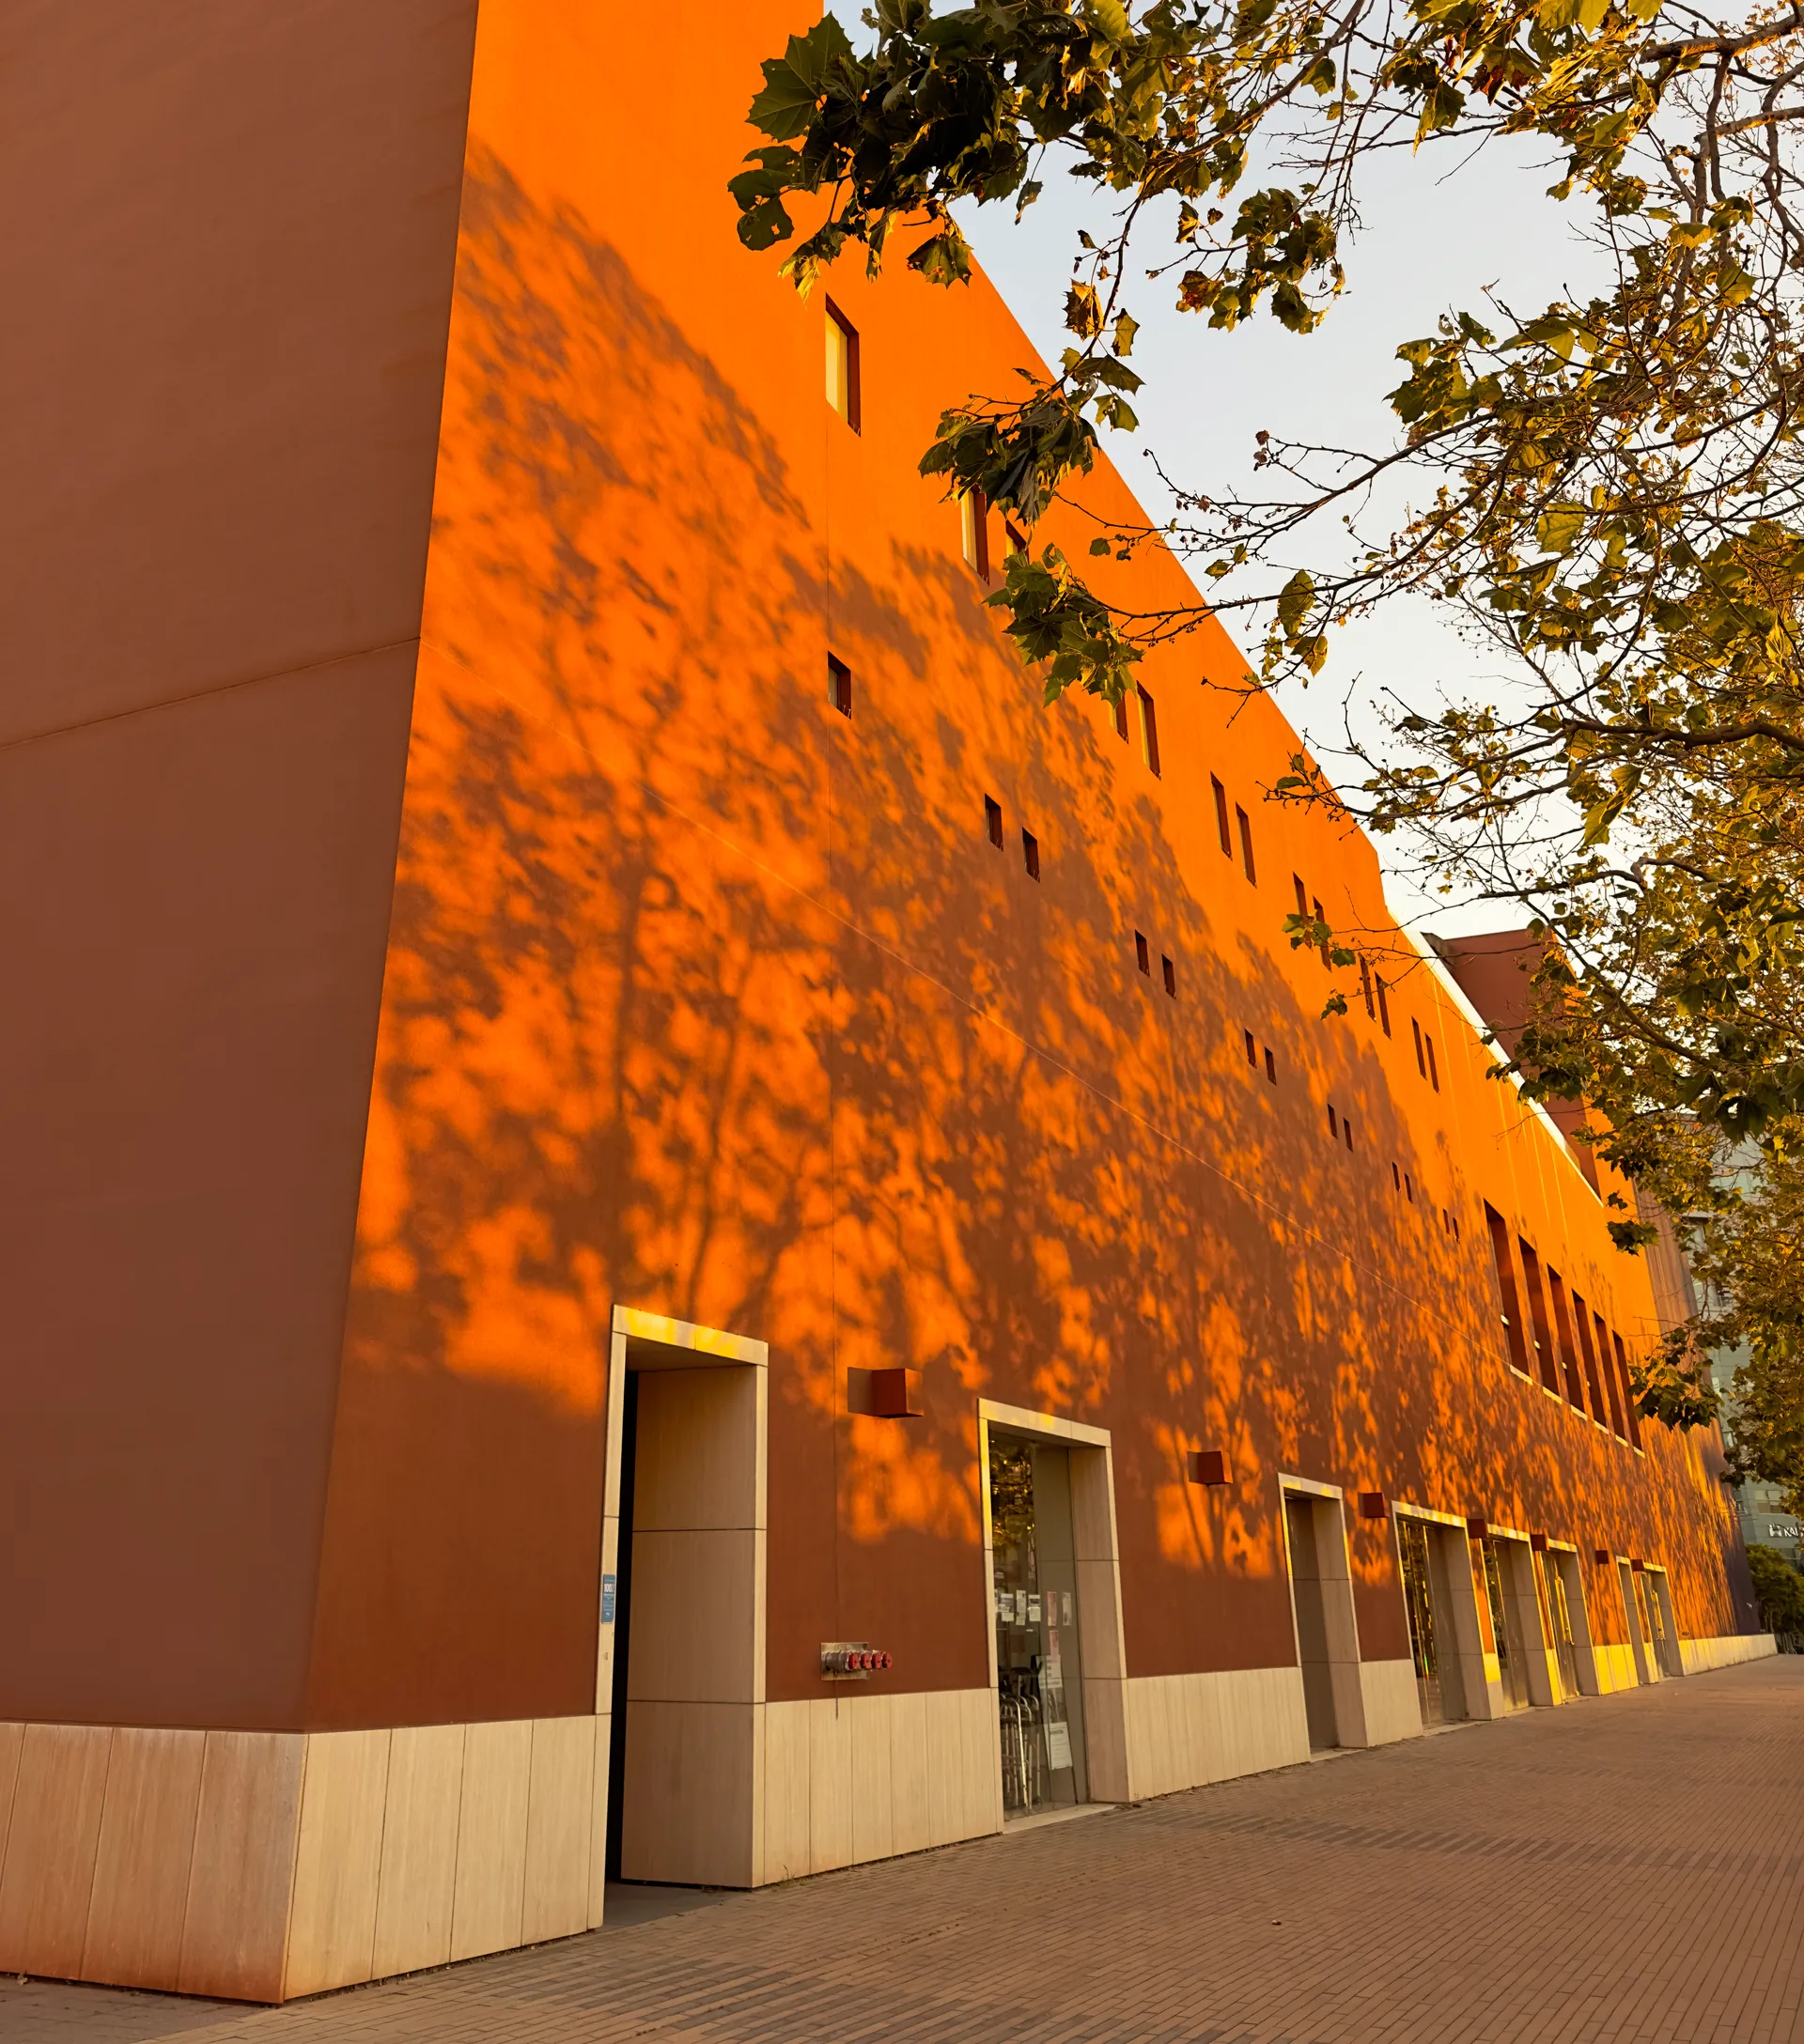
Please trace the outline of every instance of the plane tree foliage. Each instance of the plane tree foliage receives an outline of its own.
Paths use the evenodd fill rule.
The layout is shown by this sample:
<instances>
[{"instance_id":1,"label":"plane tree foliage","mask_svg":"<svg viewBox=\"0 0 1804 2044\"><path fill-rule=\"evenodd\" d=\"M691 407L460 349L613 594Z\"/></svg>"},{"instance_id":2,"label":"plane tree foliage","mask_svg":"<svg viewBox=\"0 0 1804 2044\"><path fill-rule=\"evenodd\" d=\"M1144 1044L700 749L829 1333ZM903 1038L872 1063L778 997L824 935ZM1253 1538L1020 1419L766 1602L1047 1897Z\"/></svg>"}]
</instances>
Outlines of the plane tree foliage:
<instances>
[{"instance_id":1,"label":"plane tree foliage","mask_svg":"<svg viewBox=\"0 0 1804 2044\"><path fill-rule=\"evenodd\" d=\"M1302 758L1271 792L1293 801L1341 800L1373 829L1411 840L1435 885L1520 912L1544 942L1532 1018L1510 1066L1532 1097L1584 1097L1600 1111L1600 1148L1727 1254L1751 1249L1742 1190L1716 1168L1726 1145L1754 1141L1782 1175L1804 1140L1804 1061L1796 990L1804 962L1804 695L1798 593L1804 555L1797 137L1804 116L1804 0L995 0L934 13L925 0L879 0L856 46L831 14L768 61L750 117L763 138L732 185L747 247L775 251L801 289L850 251L877 269L895 247L926 280L953 287L972 272L959 206L1029 207L1061 172L1093 190L1065 294L1069 346L1047 373L948 409L920 466L956 491L978 490L1027 529L1095 461L1100 429L1134 430L1136 311L1159 299L1217 330L1268 317L1297 334L1322 329L1342 288L1364 170L1385 150L1442 151L1449 175L1494 141L1546 159L1552 194L1594 249L1595 295L1515 310L1503 286L1399 345L1388 441L1349 451L1260 432L1250 493L1174 486L1177 518L1159 530L1099 524L1080 562L1045 544L1013 552L992 601L1052 700L1072 688L1118 700L1147 651L1238 610L1254 650L1246 688L1322 672L1338 626L1400 596L1430 598L1498 646L1515 681L1507 702L1394 702L1336 791ZM1157 540L1176 550L1211 598L1167 611L1135 609L1112 563ZM1345 968L1381 938L1293 921L1293 942L1326 942ZM1749 1325L1766 1291L1733 1284ZM1647 1234L1631 1217L1612 1224L1625 1247Z\"/></svg>"}]
</instances>

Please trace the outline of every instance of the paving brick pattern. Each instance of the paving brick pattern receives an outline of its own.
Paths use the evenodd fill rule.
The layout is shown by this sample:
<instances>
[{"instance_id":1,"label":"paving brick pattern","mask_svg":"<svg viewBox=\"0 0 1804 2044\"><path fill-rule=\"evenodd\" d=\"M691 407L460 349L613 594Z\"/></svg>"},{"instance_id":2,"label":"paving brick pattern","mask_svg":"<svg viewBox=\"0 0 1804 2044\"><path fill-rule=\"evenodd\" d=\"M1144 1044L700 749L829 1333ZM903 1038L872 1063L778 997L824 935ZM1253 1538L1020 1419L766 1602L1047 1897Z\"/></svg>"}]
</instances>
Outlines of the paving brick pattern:
<instances>
[{"instance_id":1,"label":"paving brick pattern","mask_svg":"<svg viewBox=\"0 0 1804 2044\"><path fill-rule=\"evenodd\" d=\"M181 2034L226 2044L1301 2044L1583 2040L1804 2040L1804 1658L1787 1658L1309 1765L1011 1835L724 1899L702 1909L276 2010L241 2011L42 1984L0 1988L0 2044L139 2044Z\"/></svg>"}]
</instances>

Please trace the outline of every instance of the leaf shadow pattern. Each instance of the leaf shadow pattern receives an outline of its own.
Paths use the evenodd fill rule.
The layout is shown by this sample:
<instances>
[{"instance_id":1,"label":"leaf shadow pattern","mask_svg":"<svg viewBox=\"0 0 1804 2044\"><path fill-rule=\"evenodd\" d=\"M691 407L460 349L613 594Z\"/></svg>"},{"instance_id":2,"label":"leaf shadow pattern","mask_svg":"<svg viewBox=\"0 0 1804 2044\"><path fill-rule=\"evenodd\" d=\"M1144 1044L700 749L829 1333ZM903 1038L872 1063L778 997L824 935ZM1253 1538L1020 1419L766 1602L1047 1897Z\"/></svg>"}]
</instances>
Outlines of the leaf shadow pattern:
<instances>
[{"instance_id":1,"label":"leaf shadow pattern","mask_svg":"<svg viewBox=\"0 0 1804 2044\"><path fill-rule=\"evenodd\" d=\"M1283 1470L1556 1529L1606 1519L1672 1562L1697 1621L1713 1593L1685 1486L1635 1484L1615 1444L1583 1442L1505 1378L1474 1230L1457 1246L1391 1199L1390 1155L1474 1210L1461 1147L1423 1157L1375 1044L1317 1023L1305 970L1227 912L1215 871L1180 845L1170 807L1121 772L1112 727L1076 707L1046 713L955 558L904 534L849 559L827 544L814 470L607 241L574 210L535 204L491 155L468 167L424 630L328 1513L310 1709L319 1724L552 1715L593 1708L609 1313L626 1302L771 1342L769 1694L816 1695L819 1639L879 1635L896 1650L895 1687L974 1686L987 1679L974 1401L984 1395L1112 1428L1130 1672L1150 1674L1294 1661L1275 1477ZM1388 1525L1349 1521L1363 1652L1407 1653ZM846 1370L900 1363L921 1371L926 1417L902 1425L848 1415ZM1041 839L1040 879L984 834L986 792ZM1185 1482L1187 1449L1227 1448L1235 1481L1221 1494ZM1136 927L1179 962L1178 999L1134 968ZM850 720L827 701L828 632L859 675ZM1361 1151L1329 1140L1318 1110L1326 1090L1359 1115ZM1283 1047L1281 1087L1246 1066L1240 1030ZM1188 742L1176 678L1162 684L1168 771Z\"/></svg>"}]
</instances>

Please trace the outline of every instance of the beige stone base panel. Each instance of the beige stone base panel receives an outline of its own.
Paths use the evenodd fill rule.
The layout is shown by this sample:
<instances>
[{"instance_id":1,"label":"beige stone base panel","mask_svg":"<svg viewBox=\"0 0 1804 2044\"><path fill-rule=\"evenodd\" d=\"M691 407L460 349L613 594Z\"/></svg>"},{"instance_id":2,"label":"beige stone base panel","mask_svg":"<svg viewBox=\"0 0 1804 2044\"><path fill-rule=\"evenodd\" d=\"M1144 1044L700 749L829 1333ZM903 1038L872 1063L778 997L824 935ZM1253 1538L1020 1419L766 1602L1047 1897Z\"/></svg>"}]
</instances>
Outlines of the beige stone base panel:
<instances>
[{"instance_id":1,"label":"beige stone base panel","mask_svg":"<svg viewBox=\"0 0 1804 2044\"><path fill-rule=\"evenodd\" d=\"M1135 1801L1308 1759L1310 1750L1300 1670L1288 1667L1130 1678L1125 1682L1128 1784Z\"/></svg>"},{"instance_id":2,"label":"beige stone base panel","mask_svg":"<svg viewBox=\"0 0 1804 2044\"><path fill-rule=\"evenodd\" d=\"M994 1696L988 1689L889 1695L854 1692L816 1699L764 1704L761 1883L775 1882L997 1832L1003 1823Z\"/></svg>"},{"instance_id":3,"label":"beige stone base panel","mask_svg":"<svg viewBox=\"0 0 1804 2044\"><path fill-rule=\"evenodd\" d=\"M1422 1735L1423 1729L1420 1696L1413 1662L1408 1659L1361 1663L1361 1680L1365 1711L1365 1727L1368 1745L1375 1746Z\"/></svg>"},{"instance_id":4,"label":"beige stone base panel","mask_svg":"<svg viewBox=\"0 0 1804 2044\"><path fill-rule=\"evenodd\" d=\"M1601 1695L1638 1687L1639 1679L1632 1647L1628 1642L1599 1644L1594 1648Z\"/></svg>"},{"instance_id":5,"label":"beige stone base panel","mask_svg":"<svg viewBox=\"0 0 1804 2044\"><path fill-rule=\"evenodd\" d=\"M607 1719L583 1718L315 1734L180 1731L8 1724L0 1727L0 1970L272 2003L576 1931L600 1921L594 1834L605 1797Z\"/></svg>"},{"instance_id":6,"label":"beige stone base panel","mask_svg":"<svg viewBox=\"0 0 1804 2044\"><path fill-rule=\"evenodd\" d=\"M1772 1634L1752 1634L1679 1640L1681 1662L1686 1676L1706 1672L1768 1657L1777 1652L1777 1645Z\"/></svg>"}]
</instances>

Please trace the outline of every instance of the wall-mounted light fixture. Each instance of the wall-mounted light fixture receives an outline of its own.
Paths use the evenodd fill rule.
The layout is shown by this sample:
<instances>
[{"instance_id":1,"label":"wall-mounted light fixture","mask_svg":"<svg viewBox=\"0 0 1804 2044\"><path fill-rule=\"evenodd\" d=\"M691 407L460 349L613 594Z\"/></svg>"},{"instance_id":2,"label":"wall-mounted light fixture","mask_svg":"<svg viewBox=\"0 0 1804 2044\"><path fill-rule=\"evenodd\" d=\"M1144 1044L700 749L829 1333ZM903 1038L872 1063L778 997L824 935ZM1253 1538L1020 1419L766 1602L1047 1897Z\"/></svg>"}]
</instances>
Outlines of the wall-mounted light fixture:
<instances>
[{"instance_id":1,"label":"wall-mounted light fixture","mask_svg":"<svg viewBox=\"0 0 1804 2044\"><path fill-rule=\"evenodd\" d=\"M1548 1547L1548 1537L1543 1533L1531 1534L1530 1545L1532 1552L1539 1554L1547 1554Z\"/></svg>"},{"instance_id":2,"label":"wall-mounted light fixture","mask_svg":"<svg viewBox=\"0 0 1804 2044\"><path fill-rule=\"evenodd\" d=\"M1470 1539L1482 1541L1489 1536L1488 1521L1482 1517L1468 1517L1466 1524L1467 1532Z\"/></svg>"},{"instance_id":3,"label":"wall-mounted light fixture","mask_svg":"<svg viewBox=\"0 0 1804 2044\"><path fill-rule=\"evenodd\" d=\"M1389 1516L1388 1500L1383 1493L1377 1490L1359 1493L1359 1516L1363 1520L1381 1521Z\"/></svg>"},{"instance_id":4,"label":"wall-mounted light fixture","mask_svg":"<svg viewBox=\"0 0 1804 2044\"><path fill-rule=\"evenodd\" d=\"M848 1410L860 1416L894 1418L923 1417L922 1409L910 1386L911 1372L903 1367L874 1370L852 1369L848 1371Z\"/></svg>"},{"instance_id":5,"label":"wall-mounted light fixture","mask_svg":"<svg viewBox=\"0 0 1804 2044\"><path fill-rule=\"evenodd\" d=\"M1193 1484L1208 1487L1226 1486L1231 1480L1227 1455L1223 1449L1200 1449L1190 1451L1187 1457L1188 1480Z\"/></svg>"}]
</instances>

